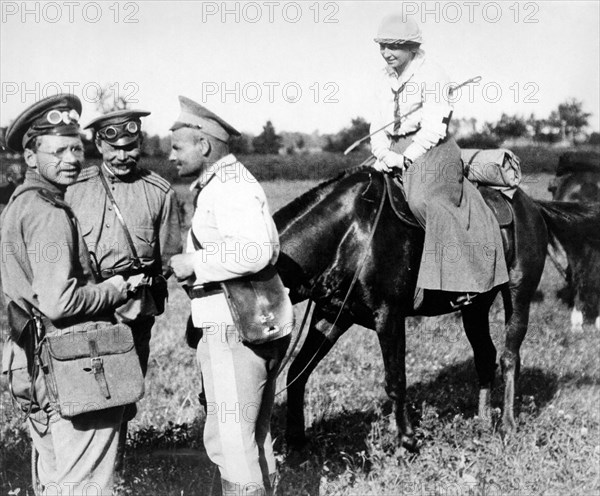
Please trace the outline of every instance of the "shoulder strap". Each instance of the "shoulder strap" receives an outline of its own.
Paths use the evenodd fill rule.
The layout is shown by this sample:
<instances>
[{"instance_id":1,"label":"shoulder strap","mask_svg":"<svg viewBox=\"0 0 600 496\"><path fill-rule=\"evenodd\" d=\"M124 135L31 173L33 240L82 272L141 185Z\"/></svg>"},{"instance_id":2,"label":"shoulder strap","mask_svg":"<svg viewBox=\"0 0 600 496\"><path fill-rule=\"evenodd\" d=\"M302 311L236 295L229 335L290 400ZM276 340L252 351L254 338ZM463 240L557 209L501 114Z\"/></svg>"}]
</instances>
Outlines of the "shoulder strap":
<instances>
[{"instance_id":1,"label":"shoulder strap","mask_svg":"<svg viewBox=\"0 0 600 496\"><path fill-rule=\"evenodd\" d=\"M100 171L99 175L107 196L112 204L118 219L123 228L128 245L132 254L133 262L133 268L138 269L142 267L142 265L136 250L131 236L121 212L111 192L106 179L104 173Z\"/></svg>"},{"instance_id":2,"label":"shoulder strap","mask_svg":"<svg viewBox=\"0 0 600 496\"><path fill-rule=\"evenodd\" d=\"M12 196L10 202L7 206L7 210L11 206L15 199L28 191L37 191L39 196L45 201L49 203L55 207L65 211L69 219L72 228L75 229L76 223L76 217L70 206L62 200L57 198L52 192L45 188L40 186L27 186L16 191Z\"/></svg>"},{"instance_id":3,"label":"shoulder strap","mask_svg":"<svg viewBox=\"0 0 600 496\"><path fill-rule=\"evenodd\" d=\"M193 228L194 227L190 227L190 232L192 243L194 247L195 250L200 250L202 249L202 245L201 244L194 233Z\"/></svg>"},{"instance_id":4,"label":"shoulder strap","mask_svg":"<svg viewBox=\"0 0 600 496\"><path fill-rule=\"evenodd\" d=\"M193 224L190 228L190 233L192 242L195 249L195 250L199 250L203 248L200 242L196 236L193 230ZM194 201L194 209L196 209L197 201L199 196L202 191L212 180L215 176L217 174L213 174L202 188L201 187L196 195L195 194Z\"/></svg>"}]
</instances>

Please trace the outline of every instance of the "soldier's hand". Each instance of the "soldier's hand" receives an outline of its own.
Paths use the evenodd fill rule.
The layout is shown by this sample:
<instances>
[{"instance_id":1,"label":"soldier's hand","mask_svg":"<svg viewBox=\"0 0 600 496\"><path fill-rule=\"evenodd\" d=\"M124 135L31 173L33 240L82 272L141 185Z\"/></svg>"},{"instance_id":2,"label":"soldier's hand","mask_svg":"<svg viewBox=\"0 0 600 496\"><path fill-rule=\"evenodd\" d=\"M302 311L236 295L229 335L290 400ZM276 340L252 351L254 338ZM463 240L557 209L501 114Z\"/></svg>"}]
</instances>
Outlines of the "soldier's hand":
<instances>
[{"instance_id":1,"label":"soldier's hand","mask_svg":"<svg viewBox=\"0 0 600 496\"><path fill-rule=\"evenodd\" d=\"M182 254L174 255L170 260L169 265L173 271L177 279L181 281L186 279L194 274L193 260L194 254L192 253L188 253L186 254Z\"/></svg>"},{"instance_id":2,"label":"soldier's hand","mask_svg":"<svg viewBox=\"0 0 600 496\"><path fill-rule=\"evenodd\" d=\"M119 292L125 295L127 294L129 287L129 285L121 275L115 275L105 281L116 287Z\"/></svg>"}]
</instances>

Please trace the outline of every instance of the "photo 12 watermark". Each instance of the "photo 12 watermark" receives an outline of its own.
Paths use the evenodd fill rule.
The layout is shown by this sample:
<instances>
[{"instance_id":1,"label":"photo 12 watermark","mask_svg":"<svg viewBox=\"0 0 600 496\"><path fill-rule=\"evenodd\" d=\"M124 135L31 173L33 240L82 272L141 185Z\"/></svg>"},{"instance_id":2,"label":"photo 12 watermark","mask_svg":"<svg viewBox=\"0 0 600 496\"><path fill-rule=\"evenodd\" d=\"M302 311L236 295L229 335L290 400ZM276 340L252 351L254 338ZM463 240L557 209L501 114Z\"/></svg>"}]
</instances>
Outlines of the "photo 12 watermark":
<instances>
[{"instance_id":1,"label":"photo 12 watermark","mask_svg":"<svg viewBox=\"0 0 600 496\"><path fill-rule=\"evenodd\" d=\"M525 2L521 1L505 2L494 2L466 1L461 2L449 1L421 2L411 1L405 1L398 4L402 16L407 17L411 16L416 20L424 24L429 23L449 23L454 24L459 22L478 23L497 23L504 19L516 23L538 23L540 7L538 2Z\"/></svg>"},{"instance_id":2,"label":"photo 12 watermark","mask_svg":"<svg viewBox=\"0 0 600 496\"><path fill-rule=\"evenodd\" d=\"M219 102L224 104L231 103L271 103L294 104L306 100L315 103L339 103L340 86L337 82L329 81L323 82L315 81L309 84L304 84L293 81L235 81L231 82L221 81L203 81L201 85L201 103Z\"/></svg>"},{"instance_id":3,"label":"photo 12 watermark","mask_svg":"<svg viewBox=\"0 0 600 496\"><path fill-rule=\"evenodd\" d=\"M137 96L140 90L138 83L134 82L120 82L116 81L103 83L96 81L47 81L43 82L19 81L2 81L1 86L1 102L4 104L12 100L24 104L33 103L48 97L64 93L80 95L83 102L95 104L111 101L115 103L122 101L132 104L138 103Z\"/></svg>"},{"instance_id":4,"label":"photo 12 watermark","mask_svg":"<svg viewBox=\"0 0 600 496\"><path fill-rule=\"evenodd\" d=\"M30 1L26 2L8 1L1 1L0 5L1 11L1 20L2 24L13 23L35 23L39 24L44 23L52 24L65 23L71 24L81 22L95 24L103 20L108 22L130 24L139 22L140 3L131 1L123 2L118 1L110 2L48 1Z\"/></svg>"},{"instance_id":5,"label":"photo 12 watermark","mask_svg":"<svg viewBox=\"0 0 600 496\"><path fill-rule=\"evenodd\" d=\"M201 23L219 22L224 24L229 23L248 23L252 24L281 22L295 24L301 21L305 21L315 23L334 24L339 22L340 3L336 2L324 2L320 1L308 2L285 2L271 1L257 2L251 1L225 2L203 1L201 5Z\"/></svg>"}]
</instances>

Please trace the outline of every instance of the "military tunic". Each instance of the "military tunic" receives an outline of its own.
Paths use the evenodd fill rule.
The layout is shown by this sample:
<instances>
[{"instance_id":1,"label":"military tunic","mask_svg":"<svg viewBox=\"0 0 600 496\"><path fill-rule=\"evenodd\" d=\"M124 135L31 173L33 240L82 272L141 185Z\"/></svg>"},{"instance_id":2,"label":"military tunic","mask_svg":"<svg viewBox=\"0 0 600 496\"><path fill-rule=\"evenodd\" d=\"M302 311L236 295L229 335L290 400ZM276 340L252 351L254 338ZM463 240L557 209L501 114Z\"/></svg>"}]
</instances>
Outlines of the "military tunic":
<instances>
[{"instance_id":1,"label":"military tunic","mask_svg":"<svg viewBox=\"0 0 600 496\"><path fill-rule=\"evenodd\" d=\"M67 189L66 200L72 207L82 227L83 235L89 249L95 256L99 269L108 275L125 272L131 269L132 255L125 234L112 205L98 176L101 170L107 180L112 193L130 232L138 255L146 273L169 275L168 262L172 255L181 253L182 247L180 226L176 195L168 182L157 174L144 169L138 169L132 173L132 177L122 178L112 175L103 164L100 169L94 166L84 169L76 183Z\"/></svg>"},{"instance_id":2,"label":"military tunic","mask_svg":"<svg viewBox=\"0 0 600 496\"><path fill-rule=\"evenodd\" d=\"M169 277L168 262L170 257L182 252L181 230L176 195L168 182L157 174L144 169L137 169L127 178L118 177L110 173L104 164L99 168L94 166L84 169L76 182L67 189L66 200L72 207L82 227L82 233L99 272L103 278L121 273L125 278L132 274L133 257L125 232L107 195L99 175L104 174L113 196L123 216L142 266L141 272L149 276L163 275ZM133 313L129 310L127 323L132 329L143 372L146 373L152 327L154 323L154 317L146 315L136 315L136 307Z\"/></svg>"},{"instance_id":3,"label":"military tunic","mask_svg":"<svg viewBox=\"0 0 600 496\"><path fill-rule=\"evenodd\" d=\"M36 173L29 170L23 185L16 189L16 196L3 212L1 223L2 259L0 264L3 289L7 302L13 301L24 309L32 307L47 317L58 327L112 314L114 308L125 301L126 295L109 282L94 284L88 253L77 223L73 224L64 209L55 205L62 201L63 192ZM36 384L36 395L41 411L29 419L30 430L35 447L39 454L38 473L40 481L49 491L58 490L65 494L84 494L87 490L102 494L112 494L113 467L116 454L119 425L123 409L119 408L83 414L71 420L62 419L51 408L41 382ZM10 347L14 355L11 369L19 384L27 386L27 362L24 350L13 343ZM19 195L20 190L31 187L42 188L51 193L52 203L35 190L26 191ZM3 368L9 365L3 359Z\"/></svg>"},{"instance_id":4,"label":"military tunic","mask_svg":"<svg viewBox=\"0 0 600 496\"><path fill-rule=\"evenodd\" d=\"M425 238L417 285L423 289L463 292L483 292L508 281L508 273L504 257L501 234L494 216L473 184L463 178L463 169L458 146L446 133L453 106L448 101L450 81L443 69L426 57L420 49L399 77L387 66L374 85L377 101L371 121L371 133L400 116L408 116L401 124L391 124L371 138L372 153L381 161L390 150L403 155L413 163L403 174L403 181L409 207L417 219L425 228Z\"/></svg>"},{"instance_id":5,"label":"military tunic","mask_svg":"<svg viewBox=\"0 0 600 496\"><path fill-rule=\"evenodd\" d=\"M276 471L270 432L270 418L274 400L276 372L289 342L289 336L266 344L249 346L241 342L223 293L217 289L203 297L192 299L192 316L195 326L205 330L197 349L197 358L200 366L207 404L207 417L204 432L204 443L209 457L219 467L223 482L224 494L262 494ZM264 191L249 171L232 155L228 155L206 170L192 187L200 188L187 245L187 252L195 253L194 268L195 276L188 282L195 285L230 279L260 271L268 264L276 261L279 251L278 233L269 211ZM202 246L202 250L195 250L191 237L191 230Z\"/></svg>"}]
</instances>

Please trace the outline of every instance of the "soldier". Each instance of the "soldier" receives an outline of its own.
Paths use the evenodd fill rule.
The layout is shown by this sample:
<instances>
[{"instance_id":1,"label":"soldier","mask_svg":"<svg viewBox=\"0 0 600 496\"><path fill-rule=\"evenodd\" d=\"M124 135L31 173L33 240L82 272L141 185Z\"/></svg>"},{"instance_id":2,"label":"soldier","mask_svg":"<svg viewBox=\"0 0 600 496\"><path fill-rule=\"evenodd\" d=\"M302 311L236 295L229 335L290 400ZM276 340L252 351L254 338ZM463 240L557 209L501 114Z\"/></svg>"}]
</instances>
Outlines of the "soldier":
<instances>
[{"instance_id":1,"label":"soldier","mask_svg":"<svg viewBox=\"0 0 600 496\"><path fill-rule=\"evenodd\" d=\"M170 159L178 168L179 175L198 177L191 187L199 192L195 202L195 210L187 242L187 253L172 257L170 264L179 280L190 278L193 322L195 327L203 329L204 334L197 347L197 359L200 366L206 403L207 415L204 431L204 442L208 455L220 470L223 495L274 495L276 468L270 432L270 424L277 370L289 343L289 333L282 338L262 344L246 344L241 341L241 330L236 327L221 286L214 282L229 280L257 272L276 261L279 251L278 233L269 211L264 191L249 171L229 152L228 139L239 134L233 127L200 105L184 97L180 97L181 113L172 128L172 151Z\"/></svg>"},{"instance_id":2,"label":"soldier","mask_svg":"<svg viewBox=\"0 0 600 496\"><path fill-rule=\"evenodd\" d=\"M73 95L63 94L41 100L22 113L7 130L7 145L13 151L22 152L28 168L24 184L18 187L2 216L1 233L3 252L1 271L3 290L7 303L16 305L27 313L38 313L58 327L68 322L84 322L109 315L127 300L127 285L122 276L114 276L99 284L94 284L89 255L82 238L80 229L64 199L65 189L76 180L81 170L84 154L78 123L82 102ZM77 495L90 493L106 495L112 494L114 464L117 450L118 432L123 411L120 407L82 414L68 420L61 417L51 406L42 381L31 382L28 367L32 360L23 347L9 340L5 346L4 370L10 374L14 395L32 404L37 413L29 417L28 422L32 440L39 457L34 468L44 491ZM59 247L58 255L45 251L49 247Z\"/></svg>"},{"instance_id":3,"label":"soldier","mask_svg":"<svg viewBox=\"0 0 600 496\"><path fill-rule=\"evenodd\" d=\"M102 280L119 274L137 288L133 299L117 311L118 318L131 327L144 376L147 369L151 332L156 316L162 313L167 295L166 280L171 274L168 264L170 257L182 251L181 230L176 195L168 182L158 175L137 165L141 155L142 135L140 118L151 114L141 110L118 110L101 116L91 121L86 127L94 130L96 146L103 158L102 166L85 168L75 183L67 189L66 199L73 209L82 227L84 238L96 264L96 269ZM126 422L132 419L137 412L134 404L125 409L122 444L126 434Z\"/></svg>"}]
</instances>

